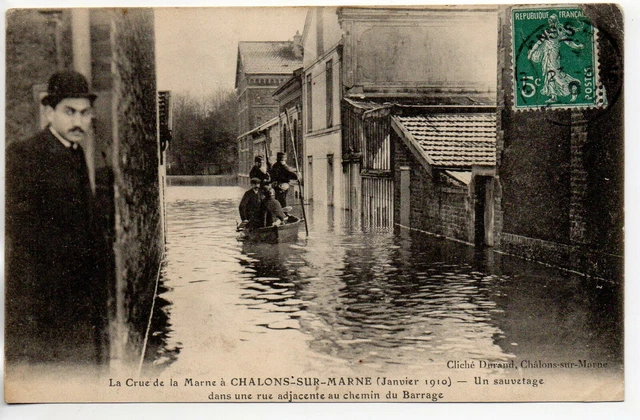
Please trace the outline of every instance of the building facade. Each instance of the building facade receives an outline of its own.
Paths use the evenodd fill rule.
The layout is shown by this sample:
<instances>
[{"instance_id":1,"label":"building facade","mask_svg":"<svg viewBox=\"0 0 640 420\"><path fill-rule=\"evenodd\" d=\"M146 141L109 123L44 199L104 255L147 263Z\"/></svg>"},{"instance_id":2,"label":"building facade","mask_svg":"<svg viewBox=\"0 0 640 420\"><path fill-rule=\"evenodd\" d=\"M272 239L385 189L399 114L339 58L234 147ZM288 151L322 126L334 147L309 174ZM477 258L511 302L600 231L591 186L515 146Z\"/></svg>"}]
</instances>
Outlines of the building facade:
<instances>
[{"instance_id":1,"label":"building facade","mask_svg":"<svg viewBox=\"0 0 640 420\"><path fill-rule=\"evenodd\" d=\"M303 165L303 146L302 91L303 69L299 68L294 71L291 77L274 91L273 96L279 104L279 118L281 150L285 152L292 167L297 168L299 179L304 179L304 175L302 171ZM296 189L294 195L300 192Z\"/></svg>"},{"instance_id":2,"label":"building facade","mask_svg":"<svg viewBox=\"0 0 640 420\"><path fill-rule=\"evenodd\" d=\"M305 121L304 143L307 196L317 202L336 205L346 210L351 220L372 227L391 227L394 223L394 179L391 114L405 106L422 105L424 114L430 112L426 107L444 107L495 106L496 74L495 56L497 13L494 7L459 9L441 7L423 8L371 8L344 7L311 9L308 15L303 35L304 55L303 105ZM459 29L473 26L474 32Z\"/></svg>"},{"instance_id":3,"label":"building facade","mask_svg":"<svg viewBox=\"0 0 640 420\"><path fill-rule=\"evenodd\" d=\"M243 152L251 154L246 162L251 163L247 169L247 173L251 170L256 156L262 156L267 158L272 165L275 161L277 152L282 151L282 141L279 117L275 117L270 120L248 132L242 136L246 139L247 149ZM266 158L264 164L266 169Z\"/></svg>"},{"instance_id":4,"label":"building facade","mask_svg":"<svg viewBox=\"0 0 640 420\"><path fill-rule=\"evenodd\" d=\"M337 19L337 8L327 7L316 7L309 10L305 23L302 40L304 50L302 90L303 94L303 160L304 182L306 199L329 206L343 207L341 158L341 140L340 102L342 97L341 83L342 63L342 32Z\"/></svg>"},{"instance_id":5,"label":"building facade","mask_svg":"<svg viewBox=\"0 0 640 420\"><path fill-rule=\"evenodd\" d=\"M248 185L248 172L253 164L253 156L264 153L253 149L253 140L246 136L249 132L279 115L279 108L278 103L272 95L276 88L290 78L293 71L302 66L302 53L297 37L293 41L273 42L239 42L238 47L238 52L235 87L238 98L238 129L240 134L238 138L239 161L238 172L240 185Z\"/></svg>"}]
</instances>

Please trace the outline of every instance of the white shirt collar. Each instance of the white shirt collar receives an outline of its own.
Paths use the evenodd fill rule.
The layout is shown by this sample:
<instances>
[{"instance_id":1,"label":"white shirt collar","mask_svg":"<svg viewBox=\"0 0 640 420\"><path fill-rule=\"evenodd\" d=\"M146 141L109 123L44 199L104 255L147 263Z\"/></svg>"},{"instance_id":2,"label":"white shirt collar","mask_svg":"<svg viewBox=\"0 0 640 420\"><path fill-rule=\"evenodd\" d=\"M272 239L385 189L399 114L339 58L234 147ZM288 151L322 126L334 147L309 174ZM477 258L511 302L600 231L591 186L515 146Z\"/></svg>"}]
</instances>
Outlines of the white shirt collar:
<instances>
[{"instance_id":1,"label":"white shirt collar","mask_svg":"<svg viewBox=\"0 0 640 420\"><path fill-rule=\"evenodd\" d=\"M75 150L78 148L78 144L74 142L71 142L63 138L53 127L49 126L49 129L54 136L67 148L71 148Z\"/></svg>"}]
</instances>

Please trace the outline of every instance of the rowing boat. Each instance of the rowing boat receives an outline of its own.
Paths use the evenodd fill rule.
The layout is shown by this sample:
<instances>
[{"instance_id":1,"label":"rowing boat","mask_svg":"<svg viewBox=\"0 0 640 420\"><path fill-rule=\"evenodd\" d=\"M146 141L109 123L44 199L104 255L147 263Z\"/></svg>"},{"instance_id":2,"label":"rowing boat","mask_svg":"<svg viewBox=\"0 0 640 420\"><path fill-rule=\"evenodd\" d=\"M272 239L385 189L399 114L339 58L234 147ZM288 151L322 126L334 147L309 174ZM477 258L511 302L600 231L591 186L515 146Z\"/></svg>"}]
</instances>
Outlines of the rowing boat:
<instances>
[{"instance_id":1,"label":"rowing boat","mask_svg":"<svg viewBox=\"0 0 640 420\"><path fill-rule=\"evenodd\" d=\"M288 215L287 223L275 226L256 228L258 229L240 229L247 240L253 242L259 242L275 244L280 243L294 242L297 240L299 228L303 220L294 216Z\"/></svg>"}]
</instances>

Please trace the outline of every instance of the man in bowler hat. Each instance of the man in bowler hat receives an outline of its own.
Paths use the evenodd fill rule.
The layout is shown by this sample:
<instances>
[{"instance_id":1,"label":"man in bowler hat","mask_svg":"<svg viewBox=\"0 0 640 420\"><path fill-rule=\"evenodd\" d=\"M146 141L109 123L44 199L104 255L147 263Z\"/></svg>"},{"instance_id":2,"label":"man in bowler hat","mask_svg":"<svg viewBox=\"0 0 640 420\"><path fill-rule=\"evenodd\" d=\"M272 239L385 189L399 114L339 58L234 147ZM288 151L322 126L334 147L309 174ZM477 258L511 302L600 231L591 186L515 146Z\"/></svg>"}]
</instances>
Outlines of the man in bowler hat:
<instances>
[{"instance_id":1,"label":"man in bowler hat","mask_svg":"<svg viewBox=\"0 0 640 420\"><path fill-rule=\"evenodd\" d=\"M44 106L48 125L45 129L27 140L11 142L6 150L6 355L7 362L82 364L102 363L105 352L105 333L107 298L106 286L99 275L104 254L103 237L94 217L94 202L86 163L81 144L92 130L93 106L96 95L90 92L85 77L75 71L64 71L53 74L49 80L47 94L41 101Z\"/></svg>"}]
</instances>

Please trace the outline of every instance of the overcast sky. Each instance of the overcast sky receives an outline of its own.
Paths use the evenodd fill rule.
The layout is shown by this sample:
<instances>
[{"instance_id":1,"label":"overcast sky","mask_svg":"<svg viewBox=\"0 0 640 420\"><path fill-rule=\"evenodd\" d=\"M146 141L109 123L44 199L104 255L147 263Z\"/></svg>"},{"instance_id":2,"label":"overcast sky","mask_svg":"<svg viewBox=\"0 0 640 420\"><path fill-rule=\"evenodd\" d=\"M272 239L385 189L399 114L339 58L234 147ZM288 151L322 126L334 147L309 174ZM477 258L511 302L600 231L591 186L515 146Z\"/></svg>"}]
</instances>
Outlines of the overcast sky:
<instances>
[{"instance_id":1,"label":"overcast sky","mask_svg":"<svg viewBox=\"0 0 640 420\"><path fill-rule=\"evenodd\" d=\"M174 92L188 92L195 95L214 93L219 88L234 89L238 41L276 41L291 40L298 29L302 35L307 8L302 7L294 8L254 8L159 8L155 10L156 34L156 51L158 86L159 90L170 90Z\"/></svg>"}]
</instances>

